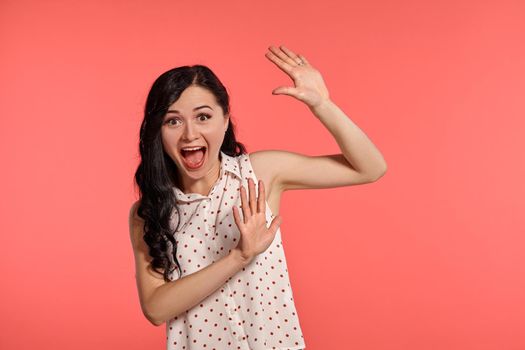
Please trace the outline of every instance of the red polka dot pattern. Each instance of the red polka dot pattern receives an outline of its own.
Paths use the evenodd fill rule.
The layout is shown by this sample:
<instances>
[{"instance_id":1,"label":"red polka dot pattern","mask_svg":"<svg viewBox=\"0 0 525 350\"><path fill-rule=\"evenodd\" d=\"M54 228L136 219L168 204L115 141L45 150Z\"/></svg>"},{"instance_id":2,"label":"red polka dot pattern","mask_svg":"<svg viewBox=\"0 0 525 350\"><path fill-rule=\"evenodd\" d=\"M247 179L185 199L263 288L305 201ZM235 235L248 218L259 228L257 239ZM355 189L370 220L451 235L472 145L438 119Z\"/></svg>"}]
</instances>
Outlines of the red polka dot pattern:
<instances>
[{"instance_id":1,"label":"red polka dot pattern","mask_svg":"<svg viewBox=\"0 0 525 350\"><path fill-rule=\"evenodd\" d=\"M166 322L167 350L192 350L197 349L220 350L265 350L269 349L290 350L300 350L306 348L291 288L280 228L268 249L254 258L251 263L227 280L223 286L192 308ZM241 183L248 189L248 178L253 178L257 191L258 185L248 154L232 157L220 151L221 172L219 178L206 197L197 193L184 194L178 187L173 187L180 212L174 211L171 217L173 228L181 220L178 231L174 234L177 244L177 257L181 267L182 276L198 271L228 254L238 243L240 234L234 220L232 206L237 206L242 217L241 201L239 187ZM266 201L266 217L268 226L274 216ZM170 276L172 280L178 278L178 272L174 271Z\"/></svg>"}]
</instances>

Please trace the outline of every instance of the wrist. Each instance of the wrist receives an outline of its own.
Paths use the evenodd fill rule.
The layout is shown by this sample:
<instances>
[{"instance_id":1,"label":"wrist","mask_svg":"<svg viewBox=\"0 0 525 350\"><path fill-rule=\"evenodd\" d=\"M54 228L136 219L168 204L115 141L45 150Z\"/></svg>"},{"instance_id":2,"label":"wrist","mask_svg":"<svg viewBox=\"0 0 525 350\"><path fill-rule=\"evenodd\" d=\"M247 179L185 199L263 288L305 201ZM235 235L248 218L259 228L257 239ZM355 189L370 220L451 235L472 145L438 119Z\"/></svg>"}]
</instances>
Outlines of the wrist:
<instances>
[{"instance_id":1,"label":"wrist","mask_svg":"<svg viewBox=\"0 0 525 350\"><path fill-rule=\"evenodd\" d=\"M234 262L239 265L239 266L244 267L250 263L252 259L243 255L241 251L239 249L235 248L231 250L229 254Z\"/></svg>"},{"instance_id":2,"label":"wrist","mask_svg":"<svg viewBox=\"0 0 525 350\"><path fill-rule=\"evenodd\" d=\"M310 106L310 110L317 116L317 115L321 114L326 111L334 108L334 104L332 100L328 99L324 99L316 105L314 106Z\"/></svg>"}]
</instances>

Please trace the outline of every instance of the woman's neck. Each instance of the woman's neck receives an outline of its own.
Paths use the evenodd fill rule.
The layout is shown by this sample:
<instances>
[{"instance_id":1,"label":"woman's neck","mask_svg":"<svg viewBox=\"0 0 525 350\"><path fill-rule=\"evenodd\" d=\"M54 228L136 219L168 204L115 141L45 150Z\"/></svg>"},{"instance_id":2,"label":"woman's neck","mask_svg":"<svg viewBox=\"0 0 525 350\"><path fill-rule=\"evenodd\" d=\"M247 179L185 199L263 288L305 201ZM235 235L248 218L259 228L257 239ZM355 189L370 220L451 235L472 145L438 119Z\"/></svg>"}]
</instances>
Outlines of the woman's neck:
<instances>
[{"instance_id":1,"label":"woman's neck","mask_svg":"<svg viewBox=\"0 0 525 350\"><path fill-rule=\"evenodd\" d=\"M194 194L196 193L206 197L210 192L213 185L217 182L220 175L220 168L221 164L220 160L217 160L214 165L206 175L199 179L195 180L187 177L182 179L182 185L181 189L183 193L188 194Z\"/></svg>"}]
</instances>

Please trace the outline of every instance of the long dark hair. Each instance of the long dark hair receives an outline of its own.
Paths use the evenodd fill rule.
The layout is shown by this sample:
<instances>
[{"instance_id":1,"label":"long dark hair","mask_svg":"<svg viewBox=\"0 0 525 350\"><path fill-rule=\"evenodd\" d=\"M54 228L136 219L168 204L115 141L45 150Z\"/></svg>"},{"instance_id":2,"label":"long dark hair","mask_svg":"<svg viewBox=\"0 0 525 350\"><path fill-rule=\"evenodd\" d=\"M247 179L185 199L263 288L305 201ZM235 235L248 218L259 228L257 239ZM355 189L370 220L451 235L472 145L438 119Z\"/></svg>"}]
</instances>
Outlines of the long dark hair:
<instances>
[{"instance_id":1,"label":"long dark hair","mask_svg":"<svg viewBox=\"0 0 525 350\"><path fill-rule=\"evenodd\" d=\"M175 163L163 149L161 137L161 128L164 117L170 105L177 101L184 90L191 85L196 85L208 89L215 97L222 109L224 115L230 114L229 97L228 92L215 74L205 65L180 66L167 71L157 78L150 89L145 106L144 117L140 129L140 139L139 143L140 161L135 174L135 181L139 189L140 198L137 213L144 221L144 240L149 247L149 254L152 258L151 266L154 270L163 275L166 282L170 281L170 274L174 271L176 263L180 278L182 274L181 268L176 256L177 248L174 234L178 229L181 220L179 220L176 228L171 227L170 220L174 209L178 211L175 192L173 190L174 185L179 187L179 172ZM220 150L231 157L246 153L246 147L241 143L236 141L234 126L230 117L227 130Z\"/></svg>"}]
</instances>

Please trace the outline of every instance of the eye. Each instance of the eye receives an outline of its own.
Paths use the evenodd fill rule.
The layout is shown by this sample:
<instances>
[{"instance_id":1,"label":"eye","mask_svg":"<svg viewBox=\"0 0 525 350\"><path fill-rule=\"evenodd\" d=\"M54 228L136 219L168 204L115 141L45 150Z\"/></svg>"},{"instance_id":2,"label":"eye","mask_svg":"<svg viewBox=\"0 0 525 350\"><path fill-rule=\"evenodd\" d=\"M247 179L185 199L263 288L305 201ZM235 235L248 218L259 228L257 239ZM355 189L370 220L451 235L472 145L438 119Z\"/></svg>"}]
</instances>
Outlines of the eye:
<instances>
[{"instance_id":1,"label":"eye","mask_svg":"<svg viewBox=\"0 0 525 350\"><path fill-rule=\"evenodd\" d=\"M199 114L198 118L202 118L200 117L204 116L207 118L203 120L201 119L199 120L204 121L205 121L211 118L211 116L210 115L205 113L200 113L202 114Z\"/></svg>"},{"instance_id":2,"label":"eye","mask_svg":"<svg viewBox=\"0 0 525 350\"><path fill-rule=\"evenodd\" d=\"M166 125L170 126L175 124L169 122L174 121L180 121L180 119L178 118L169 118L171 119L167 119L165 122L165 124L168 124Z\"/></svg>"}]
</instances>

